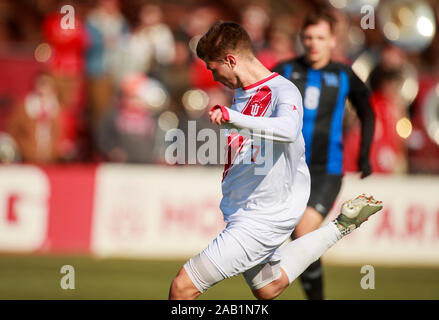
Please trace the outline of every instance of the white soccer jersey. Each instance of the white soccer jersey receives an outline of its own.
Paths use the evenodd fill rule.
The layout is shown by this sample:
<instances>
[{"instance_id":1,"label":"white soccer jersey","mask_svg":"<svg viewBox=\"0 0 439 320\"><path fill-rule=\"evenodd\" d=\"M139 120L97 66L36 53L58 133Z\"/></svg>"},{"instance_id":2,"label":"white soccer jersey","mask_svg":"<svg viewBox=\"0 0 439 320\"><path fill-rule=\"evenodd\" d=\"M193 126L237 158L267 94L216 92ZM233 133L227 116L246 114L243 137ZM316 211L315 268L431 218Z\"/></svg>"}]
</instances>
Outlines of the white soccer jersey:
<instances>
[{"instance_id":1,"label":"white soccer jersey","mask_svg":"<svg viewBox=\"0 0 439 320\"><path fill-rule=\"evenodd\" d=\"M236 89L231 108L221 107L229 120L225 125L228 129L228 150L227 155L229 163L226 163L223 175L222 188L223 196L220 206L226 222L240 221L244 220L250 222L284 229L291 229L298 221L303 214L309 197L310 187L310 177L305 158L305 145L302 133L302 125L303 111L301 94L295 85L276 73L248 87ZM251 134L242 133L242 129L250 130ZM238 129L240 134L235 134ZM265 158L264 163L260 162Z\"/></svg>"}]
</instances>

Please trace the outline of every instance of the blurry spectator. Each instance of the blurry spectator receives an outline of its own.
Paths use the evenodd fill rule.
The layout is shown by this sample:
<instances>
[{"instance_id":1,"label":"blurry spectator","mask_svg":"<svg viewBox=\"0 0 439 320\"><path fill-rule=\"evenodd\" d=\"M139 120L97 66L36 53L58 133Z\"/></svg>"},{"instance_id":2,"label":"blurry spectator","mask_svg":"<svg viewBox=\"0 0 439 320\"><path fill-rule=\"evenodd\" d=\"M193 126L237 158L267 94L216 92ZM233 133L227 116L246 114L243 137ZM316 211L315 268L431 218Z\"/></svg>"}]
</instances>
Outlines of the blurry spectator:
<instances>
[{"instance_id":1,"label":"blurry spectator","mask_svg":"<svg viewBox=\"0 0 439 320\"><path fill-rule=\"evenodd\" d=\"M0 131L0 163L11 163L20 161L20 156L18 148L14 139L14 138L7 133Z\"/></svg>"},{"instance_id":2,"label":"blurry spectator","mask_svg":"<svg viewBox=\"0 0 439 320\"><path fill-rule=\"evenodd\" d=\"M338 10L332 10L332 11L336 18L337 22L335 28L335 32L337 40L337 45L334 49L331 59L336 62L344 63L349 65L353 62L347 57L349 49L348 34L350 26L350 21L347 14L342 11Z\"/></svg>"},{"instance_id":3,"label":"blurry spectator","mask_svg":"<svg viewBox=\"0 0 439 320\"><path fill-rule=\"evenodd\" d=\"M376 118L376 124L373 143L372 142L370 158L373 172L382 173L399 173L406 172L407 168L406 158L407 156L403 138L399 136L396 130L398 120L402 118L404 114L403 109L398 98L399 92L399 86L401 74L399 69L393 69L379 65L373 72L370 79L372 90L372 94L370 99Z\"/></svg>"},{"instance_id":4,"label":"blurry spectator","mask_svg":"<svg viewBox=\"0 0 439 320\"><path fill-rule=\"evenodd\" d=\"M253 44L256 54L266 46L266 31L269 26L270 22L270 18L264 9L257 6L251 5L244 8L241 15L241 24L248 33Z\"/></svg>"},{"instance_id":5,"label":"blurry spectator","mask_svg":"<svg viewBox=\"0 0 439 320\"><path fill-rule=\"evenodd\" d=\"M197 57L196 54L195 49L199 39L219 17L219 13L214 7L206 6L196 7L193 11L189 12L183 20L184 24L181 26L187 39L189 48L192 54L193 59L190 65L189 74L190 86L196 88L216 88L220 86L217 82L214 81L211 73L207 68L204 62Z\"/></svg>"},{"instance_id":6,"label":"blurry spectator","mask_svg":"<svg viewBox=\"0 0 439 320\"><path fill-rule=\"evenodd\" d=\"M172 92L180 96L183 94L182 90L189 88L189 71L191 56L187 43L181 40L177 40L174 46L175 50L175 54L171 64L162 67L159 72L157 69L152 75L153 77L157 78L163 82Z\"/></svg>"},{"instance_id":7,"label":"blurry spectator","mask_svg":"<svg viewBox=\"0 0 439 320\"><path fill-rule=\"evenodd\" d=\"M21 103L14 108L10 117L8 131L15 140L17 144L22 160L26 162L47 163L52 163L58 161L62 156L60 151L61 141L59 120L60 110L60 105L56 90L56 86L53 77L46 73L43 73L38 75L35 81L33 91L29 93Z\"/></svg>"},{"instance_id":8,"label":"blurry spectator","mask_svg":"<svg viewBox=\"0 0 439 320\"><path fill-rule=\"evenodd\" d=\"M183 112L182 98L185 92L191 89L189 77L189 72L191 55L187 43L180 39L177 39L175 43L175 55L172 64L161 67L160 70L156 70L151 73L151 77L155 78L164 84L171 94L170 101L171 104L170 109L179 116Z\"/></svg>"},{"instance_id":9,"label":"blurry spectator","mask_svg":"<svg viewBox=\"0 0 439 320\"><path fill-rule=\"evenodd\" d=\"M60 114L63 124L68 131L64 131L68 136L70 143L63 145L65 155L69 154L67 158L74 159L78 154L79 150L78 132L85 124L81 122L84 111L84 106L85 98L83 73L85 68L84 54L88 39L86 30L79 16L75 15L74 25L74 29L62 28L61 23L62 16L59 11L63 4L68 4L63 0L59 6L58 10L53 13L46 16L43 22L44 37L51 47L51 56L48 62L50 70L54 78L58 93L59 103L62 107Z\"/></svg>"},{"instance_id":10,"label":"blurry spectator","mask_svg":"<svg viewBox=\"0 0 439 320\"><path fill-rule=\"evenodd\" d=\"M399 69L380 63L373 71L370 77L370 81L372 89L370 100L375 116L375 127L374 136L371 147L370 157L372 172L377 173L402 173L407 171L407 156L404 141L398 134L396 130L396 126L399 119L403 117L403 109L398 98L401 73ZM359 139L359 125L356 121L349 129L345 137L345 149L352 155L344 158L344 171L353 172L357 171L355 162L358 155L358 149L357 147Z\"/></svg>"},{"instance_id":11,"label":"blurry spectator","mask_svg":"<svg viewBox=\"0 0 439 320\"><path fill-rule=\"evenodd\" d=\"M75 24L73 29L68 28L64 29L61 25L61 21L63 17L58 11L55 12L46 16L43 22L43 30L46 41L50 44L52 51L52 55L49 61L50 69L61 76L72 76L81 75L84 70L84 55L87 42L87 35L83 24L79 17L75 16Z\"/></svg>"},{"instance_id":12,"label":"blurry spectator","mask_svg":"<svg viewBox=\"0 0 439 320\"><path fill-rule=\"evenodd\" d=\"M269 33L268 42L268 48L262 50L257 54L257 58L261 61L262 64L270 70L274 68L279 62L291 59L295 56L293 43L291 35L285 31L278 29L274 29Z\"/></svg>"},{"instance_id":13,"label":"blurry spectator","mask_svg":"<svg viewBox=\"0 0 439 320\"><path fill-rule=\"evenodd\" d=\"M413 131L408 139L409 157L409 167L410 173L439 174L439 141L434 134L436 132L431 130L433 124L439 122L439 71L436 75L424 76L420 79L420 90L411 110L412 118Z\"/></svg>"},{"instance_id":14,"label":"blurry spectator","mask_svg":"<svg viewBox=\"0 0 439 320\"><path fill-rule=\"evenodd\" d=\"M211 6L201 6L192 8L181 20L180 28L184 32L186 36L188 41L193 40L202 36L209 29L212 24L220 18L219 13L217 9ZM196 45L196 41L191 44L191 48L194 52Z\"/></svg>"},{"instance_id":15,"label":"blurry spectator","mask_svg":"<svg viewBox=\"0 0 439 320\"><path fill-rule=\"evenodd\" d=\"M154 148L157 126L156 127L155 110L163 106L164 102L159 100L165 97L160 97L160 92L166 94L163 88L159 82L140 73L136 73L125 76L121 84L121 94L120 101L116 107L109 110L99 127L97 134L97 143L100 150L108 160L116 162L151 163L155 162L156 156Z\"/></svg>"},{"instance_id":16,"label":"blurry spectator","mask_svg":"<svg viewBox=\"0 0 439 320\"><path fill-rule=\"evenodd\" d=\"M117 72L117 49L120 47L123 36L129 32L128 25L120 10L119 4L119 0L99 0L97 7L92 10L88 15L86 20L91 42L86 55L87 63L88 87L88 94L92 127L96 127L99 121L105 113L107 108L110 104L113 97L114 89L114 76Z\"/></svg>"},{"instance_id":17,"label":"blurry spectator","mask_svg":"<svg viewBox=\"0 0 439 320\"><path fill-rule=\"evenodd\" d=\"M126 74L133 72L143 72L148 75L152 68L169 65L173 62L175 54L175 47L173 34L168 26L163 23L163 13L160 7L156 5L144 5L140 8L139 17L139 25L133 33L125 37L120 49L119 72L118 77L122 77Z\"/></svg>"},{"instance_id":18,"label":"blurry spectator","mask_svg":"<svg viewBox=\"0 0 439 320\"><path fill-rule=\"evenodd\" d=\"M421 54L419 58L423 62L420 68L419 83L419 92L410 110L413 127L413 131L408 140L410 173L439 174L439 137L435 131L430 129L434 128L434 123L439 121L439 32L437 32L429 48ZM436 4L437 19L439 19L439 3Z\"/></svg>"}]
</instances>

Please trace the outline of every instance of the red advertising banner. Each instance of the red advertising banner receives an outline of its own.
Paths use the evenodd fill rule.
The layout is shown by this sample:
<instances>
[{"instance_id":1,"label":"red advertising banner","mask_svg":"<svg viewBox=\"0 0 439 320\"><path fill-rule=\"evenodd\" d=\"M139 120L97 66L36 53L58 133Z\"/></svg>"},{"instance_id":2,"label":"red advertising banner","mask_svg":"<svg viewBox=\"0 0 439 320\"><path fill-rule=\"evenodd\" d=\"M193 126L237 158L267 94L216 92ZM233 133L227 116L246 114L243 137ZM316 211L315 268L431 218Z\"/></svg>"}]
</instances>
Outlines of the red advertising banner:
<instances>
[{"instance_id":1,"label":"red advertising banner","mask_svg":"<svg viewBox=\"0 0 439 320\"><path fill-rule=\"evenodd\" d=\"M49 200L49 220L46 241L42 250L47 250L53 252L89 252L90 248L91 228L94 201L95 181L96 166L72 166L66 167L48 167L43 169L48 178L51 189Z\"/></svg>"}]
</instances>

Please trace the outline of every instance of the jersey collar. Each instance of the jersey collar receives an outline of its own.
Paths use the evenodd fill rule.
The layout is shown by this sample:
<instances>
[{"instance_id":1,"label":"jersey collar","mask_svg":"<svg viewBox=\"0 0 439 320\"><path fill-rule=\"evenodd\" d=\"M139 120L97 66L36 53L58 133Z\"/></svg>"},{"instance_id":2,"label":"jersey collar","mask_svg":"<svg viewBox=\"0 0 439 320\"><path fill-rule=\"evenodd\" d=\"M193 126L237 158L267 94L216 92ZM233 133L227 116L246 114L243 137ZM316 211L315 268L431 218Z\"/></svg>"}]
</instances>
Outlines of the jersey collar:
<instances>
[{"instance_id":1,"label":"jersey collar","mask_svg":"<svg viewBox=\"0 0 439 320\"><path fill-rule=\"evenodd\" d=\"M241 88L244 90L248 90L256 87L270 80L279 75L276 71L269 76L255 83L248 86Z\"/></svg>"}]
</instances>

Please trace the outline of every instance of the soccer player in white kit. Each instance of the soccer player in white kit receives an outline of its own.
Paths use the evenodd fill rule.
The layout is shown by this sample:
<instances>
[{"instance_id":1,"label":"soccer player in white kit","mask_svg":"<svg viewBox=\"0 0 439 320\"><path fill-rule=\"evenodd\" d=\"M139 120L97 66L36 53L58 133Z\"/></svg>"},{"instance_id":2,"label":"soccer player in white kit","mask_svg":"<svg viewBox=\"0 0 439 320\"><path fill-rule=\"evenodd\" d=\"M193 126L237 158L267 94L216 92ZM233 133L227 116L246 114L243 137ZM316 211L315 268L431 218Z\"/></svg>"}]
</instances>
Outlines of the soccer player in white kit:
<instances>
[{"instance_id":1,"label":"soccer player in white kit","mask_svg":"<svg viewBox=\"0 0 439 320\"><path fill-rule=\"evenodd\" d=\"M209 113L210 121L228 129L228 158L223 175L222 187L223 197L220 205L226 224L225 229L200 253L188 261L180 270L172 282L169 294L169 299L194 299L219 281L242 273L256 298L261 299L274 299L313 262L341 238L356 228L370 216L382 208L381 202L362 195L343 204L342 212L336 220L281 247L288 238L305 211L310 191L310 176L305 159L305 145L302 133L302 98L298 89L288 80L264 67L255 57L249 36L240 25L232 22L216 22L200 40L197 46L197 55L205 61L215 80L236 91L231 108L217 105ZM263 164L259 160L262 154L265 158Z\"/></svg>"}]
</instances>

